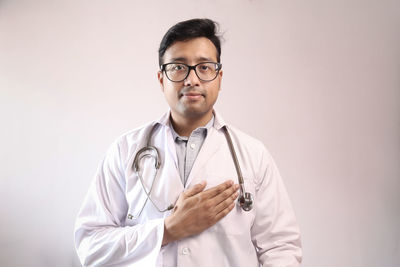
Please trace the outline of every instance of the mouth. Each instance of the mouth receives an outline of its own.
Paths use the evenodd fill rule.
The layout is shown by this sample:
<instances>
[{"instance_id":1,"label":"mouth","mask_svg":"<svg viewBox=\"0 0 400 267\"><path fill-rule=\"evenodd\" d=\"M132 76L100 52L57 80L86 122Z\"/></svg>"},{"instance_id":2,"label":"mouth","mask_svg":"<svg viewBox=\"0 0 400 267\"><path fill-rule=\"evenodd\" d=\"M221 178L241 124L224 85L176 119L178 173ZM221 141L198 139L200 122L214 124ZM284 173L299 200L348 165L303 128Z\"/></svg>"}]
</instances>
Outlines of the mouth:
<instances>
[{"instance_id":1,"label":"mouth","mask_svg":"<svg viewBox=\"0 0 400 267\"><path fill-rule=\"evenodd\" d=\"M181 97L185 99L192 100L197 100L203 97L204 97L204 95L198 92L186 92L182 94L181 93Z\"/></svg>"}]
</instances>

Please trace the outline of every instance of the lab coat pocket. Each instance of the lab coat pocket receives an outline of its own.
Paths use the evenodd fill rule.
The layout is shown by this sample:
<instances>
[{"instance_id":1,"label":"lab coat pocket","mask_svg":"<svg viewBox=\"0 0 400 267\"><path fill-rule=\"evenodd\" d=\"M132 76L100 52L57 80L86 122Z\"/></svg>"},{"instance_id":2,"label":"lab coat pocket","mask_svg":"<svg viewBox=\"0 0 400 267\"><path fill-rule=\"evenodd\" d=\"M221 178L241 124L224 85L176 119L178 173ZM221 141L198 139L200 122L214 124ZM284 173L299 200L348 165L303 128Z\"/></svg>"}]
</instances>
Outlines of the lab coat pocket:
<instances>
[{"instance_id":1,"label":"lab coat pocket","mask_svg":"<svg viewBox=\"0 0 400 267\"><path fill-rule=\"evenodd\" d=\"M253 210L248 211L244 211L239 205L236 198L235 203L235 207L224 217L208 230L218 233L228 235L238 235L249 234L251 226L254 220L255 215ZM253 179L248 179L244 178L245 191L251 193L254 197L255 193L255 187ZM207 179L208 183L208 187L212 187L223 182L223 180L219 181L219 178L213 179ZM218 183L214 185L208 181L218 181ZM236 183L235 179L231 179Z\"/></svg>"}]
</instances>

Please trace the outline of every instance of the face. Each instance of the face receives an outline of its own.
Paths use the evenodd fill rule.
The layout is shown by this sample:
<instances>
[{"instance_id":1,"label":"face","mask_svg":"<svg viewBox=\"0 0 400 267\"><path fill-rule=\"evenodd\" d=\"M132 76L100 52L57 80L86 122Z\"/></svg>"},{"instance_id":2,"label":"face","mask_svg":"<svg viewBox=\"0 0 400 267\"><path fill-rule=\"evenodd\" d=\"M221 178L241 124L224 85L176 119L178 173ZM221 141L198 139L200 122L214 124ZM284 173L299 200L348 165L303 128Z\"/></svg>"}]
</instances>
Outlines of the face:
<instances>
[{"instance_id":1,"label":"face","mask_svg":"<svg viewBox=\"0 0 400 267\"><path fill-rule=\"evenodd\" d=\"M167 78L165 73L158 71L158 77L161 88L170 107L172 115L176 118L179 117L187 119L199 119L207 117L211 118L213 107L217 99L222 78L222 71L219 72L216 79L206 82L200 80L192 69L187 78L180 82L172 82ZM188 65L195 65L199 63L208 61L217 62L217 51L213 43L207 38L201 37L185 41L179 41L170 46L166 51L163 58L163 63L184 63Z\"/></svg>"}]
</instances>

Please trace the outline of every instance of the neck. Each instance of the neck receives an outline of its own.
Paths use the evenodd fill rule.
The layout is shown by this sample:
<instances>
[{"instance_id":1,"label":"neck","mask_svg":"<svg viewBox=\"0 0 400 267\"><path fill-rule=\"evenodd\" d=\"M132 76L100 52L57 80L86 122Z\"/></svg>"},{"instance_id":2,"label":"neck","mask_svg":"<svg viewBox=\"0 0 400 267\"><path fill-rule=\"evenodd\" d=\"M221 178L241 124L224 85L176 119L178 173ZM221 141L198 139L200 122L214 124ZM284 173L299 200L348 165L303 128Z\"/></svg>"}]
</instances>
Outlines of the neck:
<instances>
[{"instance_id":1,"label":"neck","mask_svg":"<svg viewBox=\"0 0 400 267\"><path fill-rule=\"evenodd\" d=\"M178 135L188 137L196 128L204 126L211 120L212 116L212 111L203 115L203 116L190 118L181 116L171 111L171 122L173 127L175 131Z\"/></svg>"}]
</instances>

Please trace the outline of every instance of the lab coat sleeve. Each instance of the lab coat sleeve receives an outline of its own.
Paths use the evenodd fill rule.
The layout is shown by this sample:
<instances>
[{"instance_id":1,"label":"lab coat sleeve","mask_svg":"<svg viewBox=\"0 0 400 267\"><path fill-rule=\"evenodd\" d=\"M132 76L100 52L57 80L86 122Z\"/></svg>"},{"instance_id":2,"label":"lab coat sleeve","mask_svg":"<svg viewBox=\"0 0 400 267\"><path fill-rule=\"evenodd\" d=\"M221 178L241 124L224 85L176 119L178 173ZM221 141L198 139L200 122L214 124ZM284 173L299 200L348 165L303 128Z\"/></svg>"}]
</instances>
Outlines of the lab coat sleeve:
<instances>
[{"instance_id":1,"label":"lab coat sleeve","mask_svg":"<svg viewBox=\"0 0 400 267\"><path fill-rule=\"evenodd\" d=\"M90 187L75 223L75 246L82 265L87 266L155 266L160 249L163 236L164 226L164 219L160 219L150 220L143 224L139 224L132 226L124 226L125 219L127 212L128 206L125 195L125 186L124 169L121 158L121 150L117 141L111 147L99 168L93 182Z\"/></svg>"},{"instance_id":2,"label":"lab coat sleeve","mask_svg":"<svg viewBox=\"0 0 400 267\"><path fill-rule=\"evenodd\" d=\"M257 181L256 190L256 199L255 201L256 215L253 226L251 231L253 243L257 249L258 256L261 266L266 267L296 267L300 266L302 258L302 252L299 228L286 190L278 170L271 156L265 150L263 154L259 176L261 178Z\"/></svg>"}]
</instances>

